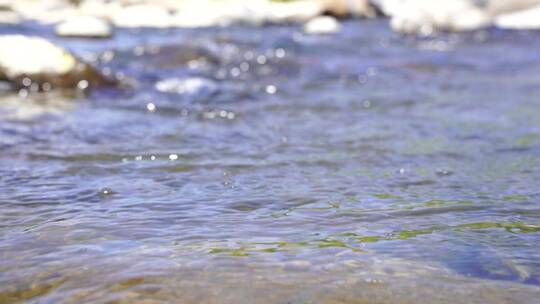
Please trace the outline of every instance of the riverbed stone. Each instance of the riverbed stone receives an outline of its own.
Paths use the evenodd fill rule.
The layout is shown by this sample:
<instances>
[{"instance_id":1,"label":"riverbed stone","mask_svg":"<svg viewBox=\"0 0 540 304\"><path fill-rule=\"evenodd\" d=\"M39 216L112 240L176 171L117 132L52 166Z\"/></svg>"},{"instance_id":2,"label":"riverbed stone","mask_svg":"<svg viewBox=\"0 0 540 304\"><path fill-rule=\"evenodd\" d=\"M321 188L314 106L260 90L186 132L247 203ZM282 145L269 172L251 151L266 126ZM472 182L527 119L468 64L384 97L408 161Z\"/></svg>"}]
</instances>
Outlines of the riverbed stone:
<instances>
[{"instance_id":1,"label":"riverbed stone","mask_svg":"<svg viewBox=\"0 0 540 304\"><path fill-rule=\"evenodd\" d=\"M107 38L112 36L113 32L112 28L109 23L102 19L94 17L88 16L77 16L69 19L59 24L55 28L55 32L58 36L69 37L101 38Z\"/></svg>"},{"instance_id":2,"label":"riverbed stone","mask_svg":"<svg viewBox=\"0 0 540 304\"><path fill-rule=\"evenodd\" d=\"M306 23L303 28L305 33L310 34L333 34L339 32L341 27L338 21L334 17L328 16L321 16L313 19Z\"/></svg>"},{"instance_id":3,"label":"riverbed stone","mask_svg":"<svg viewBox=\"0 0 540 304\"><path fill-rule=\"evenodd\" d=\"M32 37L20 35L2 35L0 38L0 80L8 80L15 88L28 87L33 84L40 86L47 84L47 87L75 88L82 83L85 87L112 84L112 82L101 75L97 72L89 65L80 61L69 52L45 39L40 37Z\"/></svg>"}]
</instances>

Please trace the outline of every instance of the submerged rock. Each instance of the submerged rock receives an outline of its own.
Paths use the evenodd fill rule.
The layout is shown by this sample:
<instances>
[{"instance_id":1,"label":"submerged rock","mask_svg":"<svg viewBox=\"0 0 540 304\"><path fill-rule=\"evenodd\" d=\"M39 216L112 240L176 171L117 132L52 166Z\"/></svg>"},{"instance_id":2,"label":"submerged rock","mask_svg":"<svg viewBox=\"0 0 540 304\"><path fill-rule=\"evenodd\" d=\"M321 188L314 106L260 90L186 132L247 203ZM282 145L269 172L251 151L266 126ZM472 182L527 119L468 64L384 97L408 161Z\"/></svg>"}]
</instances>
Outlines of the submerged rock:
<instances>
[{"instance_id":1,"label":"submerged rock","mask_svg":"<svg viewBox=\"0 0 540 304\"><path fill-rule=\"evenodd\" d=\"M79 61L70 53L62 48L55 45L46 39L38 37L30 37L19 35L4 35L0 37L0 80L6 80L12 83L16 87L29 87L38 91L42 86L48 89L56 87L69 88L86 88L90 86L96 86L108 84L112 84L112 82L101 75L87 64Z\"/></svg>"},{"instance_id":2,"label":"submerged rock","mask_svg":"<svg viewBox=\"0 0 540 304\"><path fill-rule=\"evenodd\" d=\"M339 23L335 18L328 16L322 16L313 19L306 23L303 28L305 33L312 34L331 34L339 32L341 27Z\"/></svg>"},{"instance_id":3,"label":"submerged rock","mask_svg":"<svg viewBox=\"0 0 540 304\"><path fill-rule=\"evenodd\" d=\"M537 6L526 10L514 12L515 13L504 14L496 17L494 24L498 27L504 29L540 29L540 6Z\"/></svg>"},{"instance_id":4,"label":"submerged rock","mask_svg":"<svg viewBox=\"0 0 540 304\"><path fill-rule=\"evenodd\" d=\"M111 37L113 32L112 28L109 23L101 19L95 17L85 16L77 16L69 19L59 24L55 28L55 32L58 36L69 37L76 37L99 38L106 38Z\"/></svg>"}]
</instances>

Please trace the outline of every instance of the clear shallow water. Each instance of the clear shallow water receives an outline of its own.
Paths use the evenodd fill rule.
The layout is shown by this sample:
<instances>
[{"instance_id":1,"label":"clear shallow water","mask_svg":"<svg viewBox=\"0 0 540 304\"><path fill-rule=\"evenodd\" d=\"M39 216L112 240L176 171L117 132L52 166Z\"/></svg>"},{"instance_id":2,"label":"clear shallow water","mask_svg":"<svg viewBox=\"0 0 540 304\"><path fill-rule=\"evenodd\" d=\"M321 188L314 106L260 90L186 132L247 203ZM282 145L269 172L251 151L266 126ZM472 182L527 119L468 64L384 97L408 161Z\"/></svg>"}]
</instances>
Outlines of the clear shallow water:
<instances>
[{"instance_id":1,"label":"clear shallow water","mask_svg":"<svg viewBox=\"0 0 540 304\"><path fill-rule=\"evenodd\" d=\"M54 38L50 29L30 25L2 28L2 32L36 33L51 38L108 72L115 73L128 84L124 90L95 90L88 95L52 93L24 98L4 93L0 101L0 304L22 301L45 303L109 302L256 303L448 303L533 303L540 295L540 193L538 189L540 150L540 34L492 31L424 39L404 38L390 32L384 21L346 23L341 35L324 37L303 36L296 27L238 28L180 31L119 31L113 40L70 40Z\"/></svg>"}]
</instances>

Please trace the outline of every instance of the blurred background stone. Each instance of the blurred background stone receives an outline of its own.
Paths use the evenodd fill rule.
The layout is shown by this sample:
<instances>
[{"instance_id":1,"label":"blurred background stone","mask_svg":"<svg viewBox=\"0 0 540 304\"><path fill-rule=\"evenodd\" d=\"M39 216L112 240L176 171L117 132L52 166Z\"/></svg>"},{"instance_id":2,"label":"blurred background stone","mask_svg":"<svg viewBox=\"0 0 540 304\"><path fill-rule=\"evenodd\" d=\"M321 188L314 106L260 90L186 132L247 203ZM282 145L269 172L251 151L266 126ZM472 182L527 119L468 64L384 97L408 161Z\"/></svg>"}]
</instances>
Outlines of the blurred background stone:
<instances>
[{"instance_id":1,"label":"blurred background stone","mask_svg":"<svg viewBox=\"0 0 540 304\"><path fill-rule=\"evenodd\" d=\"M99 38L106 38L111 37L113 32L112 28L109 23L99 18L88 16L75 16L77 17L72 17L65 21L59 24L55 28L55 33L60 36L67 37L76 37Z\"/></svg>"},{"instance_id":2,"label":"blurred background stone","mask_svg":"<svg viewBox=\"0 0 540 304\"><path fill-rule=\"evenodd\" d=\"M40 91L45 84L51 87L74 88L81 85L85 88L92 86L98 86L108 84L112 84L112 82L101 75L97 72L89 65L76 59L71 53L45 39L38 37L31 37L20 35L4 35L0 37L0 80L8 81L12 83L15 88L28 88L34 91Z\"/></svg>"}]
</instances>

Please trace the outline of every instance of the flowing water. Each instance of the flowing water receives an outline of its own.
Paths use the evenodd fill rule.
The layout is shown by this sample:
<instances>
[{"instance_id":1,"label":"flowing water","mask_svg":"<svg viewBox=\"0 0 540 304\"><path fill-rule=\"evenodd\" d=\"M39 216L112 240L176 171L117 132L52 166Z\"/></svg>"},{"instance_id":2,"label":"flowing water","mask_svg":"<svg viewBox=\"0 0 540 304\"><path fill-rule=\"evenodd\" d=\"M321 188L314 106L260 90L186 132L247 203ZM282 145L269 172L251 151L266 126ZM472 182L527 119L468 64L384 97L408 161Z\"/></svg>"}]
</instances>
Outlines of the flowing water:
<instances>
[{"instance_id":1,"label":"flowing water","mask_svg":"<svg viewBox=\"0 0 540 304\"><path fill-rule=\"evenodd\" d=\"M540 33L488 31L421 39L392 34L385 21L350 21L336 36L306 36L295 26L243 27L197 30L120 30L112 40L83 40L54 38L51 28L29 24L0 28L3 33L37 34L52 39L124 83L123 88L94 90L90 92L2 93L0 107L0 303L385 303L535 303L540 297Z\"/></svg>"}]
</instances>

